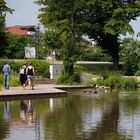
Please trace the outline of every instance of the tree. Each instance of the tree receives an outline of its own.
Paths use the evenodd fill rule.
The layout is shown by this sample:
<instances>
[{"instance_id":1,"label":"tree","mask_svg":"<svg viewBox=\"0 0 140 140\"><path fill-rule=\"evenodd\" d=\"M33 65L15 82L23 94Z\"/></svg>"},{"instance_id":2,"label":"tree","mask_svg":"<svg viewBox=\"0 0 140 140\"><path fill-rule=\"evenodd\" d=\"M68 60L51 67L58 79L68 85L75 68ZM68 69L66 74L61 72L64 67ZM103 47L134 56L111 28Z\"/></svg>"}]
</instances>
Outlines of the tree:
<instances>
[{"instance_id":1,"label":"tree","mask_svg":"<svg viewBox=\"0 0 140 140\"><path fill-rule=\"evenodd\" d=\"M46 48L47 48L48 52L50 51L51 55L54 51L56 55L58 49L62 49L61 48L63 44L61 39L59 35L59 32L55 29L49 29L47 30L46 30L43 36L43 39L42 39L44 43Z\"/></svg>"},{"instance_id":2,"label":"tree","mask_svg":"<svg viewBox=\"0 0 140 140\"><path fill-rule=\"evenodd\" d=\"M134 32L130 24L131 19L132 20L136 20L136 19L140 14L140 4L139 0L105 0L107 1L101 0L73 0L69 1L65 0L58 1L60 0L49 0L45 1L41 0L38 0L38 4L42 4L45 6L41 9L41 13L39 16L40 20L43 24L48 26L49 25L61 28L62 29L71 33L71 40L73 48L75 47L75 41L76 33L81 34L86 34L91 38L93 38L97 40L100 46L110 54L114 63L114 68L117 68L119 61L119 46L118 39L121 34L125 34L124 35L128 32L130 33L134 33Z\"/></svg>"},{"instance_id":3,"label":"tree","mask_svg":"<svg viewBox=\"0 0 140 140\"><path fill-rule=\"evenodd\" d=\"M90 37L96 39L101 47L109 53L112 57L112 59L114 63L114 68L117 68L119 60L119 45L118 39L121 34L125 35L127 32L131 34L132 33L134 33L130 23L131 20L136 20L136 19L140 14L140 4L139 0L105 0L107 1L101 0L87 0L89 1L85 3L85 7L83 8L83 12L82 25L83 33L86 33Z\"/></svg>"},{"instance_id":4,"label":"tree","mask_svg":"<svg viewBox=\"0 0 140 140\"><path fill-rule=\"evenodd\" d=\"M68 59L67 57L63 57L64 67L64 71L68 73L68 75L72 75L74 74L74 70L73 68L74 64L76 61L76 59L73 59L76 45L76 36L78 32L76 31L77 27L76 23L75 21L79 19L75 16L74 16L76 11L79 6L79 5L78 1L72 1L70 2L66 0L58 1L57 0L53 1L46 1L38 0L37 3L39 4L43 4L44 6L45 7L41 9L41 13L39 16L40 20L44 25L48 27L52 27L52 26L58 29L59 29L60 33L64 33L65 34L64 41L65 39L64 47L64 51L70 58ZM66 67L64 66L67 65ZM69 42L70 40L70 44ZM71 66L68 66L69 65Z\"/></svg>"},{"instance_id":5,"label":"tree","mask_svg":"<svg viewBox=\"0 0 140 140\"><path fill-rule=\"evenodd\" d=\"M5 26L5 17L7 12L13 13L12 12L13 10L6 6L6 4L5 0L0 0L0 52L3 53L4 47L4 46L8 45L7 38L6 40Z\"/></svg>"},{"instance_id":6,"label":"tree","mask_svg":"<svg viewBox=\"0 0 140 140\"><path fill-rule=\"evenodd\" d=\"M122 42L120 54L122 61L123 63L124 61L124 71L125 75L134 75L138 69L138 66L140 58L140 42L137 40L135 40L131 38L126 38L122 40Z\"/></svg>"},{"instance_id":7,"label":"tree","mask_svg":"<svg viewBox=\"0 0 140 140\"><path fill-rule=\"evenodd\" d=\"M8 43L7 45L4 45L4 48L2 53L1 56L2 57L14 59L23 59L25 55L25 50L24 50L26 46L27 48L28 44L33 44L34 42L34 38L29 36L23 36L15 35L8 33L6 35L6 39Z\"/></svg>"}]
</instances>

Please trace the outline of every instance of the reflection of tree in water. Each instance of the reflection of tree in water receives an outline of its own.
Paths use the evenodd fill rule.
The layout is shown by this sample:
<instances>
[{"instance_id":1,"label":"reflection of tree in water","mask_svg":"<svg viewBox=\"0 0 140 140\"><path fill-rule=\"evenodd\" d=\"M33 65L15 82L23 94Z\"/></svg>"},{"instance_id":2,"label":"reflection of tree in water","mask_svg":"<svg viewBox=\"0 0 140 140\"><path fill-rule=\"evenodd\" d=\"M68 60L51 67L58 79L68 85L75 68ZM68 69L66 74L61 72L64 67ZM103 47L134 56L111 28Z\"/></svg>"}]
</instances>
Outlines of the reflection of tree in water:
<instances>
[{"instance_id":1,"label":"reflection of tree in water","mask_svg":"<svg viewBox=\"0 0 140 140\"><path fill-rule=\"evenodd\" d=\"M81 96L70 96L66 98L65 97L64 108L59 114L55 114L55 116L47 117L45 120L44 126L46 131L45 133L46 135L46 140L49 136L50 137L54 140L62 140L60 139L69 140L79 140L83 139L96 140L121 140L125 138L125 136L117 132L118 130L119 110L119 99L118 94L113 94L115 95L109 95L112 97L107 96L108 99L98 98L100 99L94 99L90 97L89 98ZM83 122L83 111L85 116L87 110L87 113L91 113L97 107L101 112L102 116L99 123L93 128L92 126L90 130L88 133L81 131L83 130L83 126L85 122ZM88 119L87 122L88 124Z\"/></svg>"},{"instance_id":2,"label":"reflection of tree in water","mask_svg":"<svg viewBox=\"0 0 140 140\"><path fill-rule=\"evenodd\" d=\"M3 118L0 118L0 140L2 140L6 138L9 132L9 125L5 122L1 119Z\"/></svg>"},{"instance_id":3,"label":"reflection of tree in water","mask_svg":"<svg viewBox=\"0 0 140 140\"><path fill-rule=\"evenodd\" d=\"M124 96L121 97L121 104L123 105L123 109L126 110L124 111L130 114L136 110L139 106L138 103L139 105L139 99L137 95L133 93L126 93L127 98Z\"/></svg>"},{"instance_id":4,"label":"reflection of tree in water","mask_svg":"<svg viewBox=\"0 0 140 140\"><path fill-rule=\"evenodd\" d=\"M90 138L91 137L95 139L102 140L110 140L114 139L118 140L122 139L123 135L121 135L117 134L118 125L119 115L119 104L118 99L119 101L118 94L114 94L111 98L112 98L111 100L107 100L107 102L104 102L106 108L106 106L110 107L105 111L103 111L103 116L99 126L90 134ZM116 97L113 97L114 96Z\"/></svg>"}]
</instances>

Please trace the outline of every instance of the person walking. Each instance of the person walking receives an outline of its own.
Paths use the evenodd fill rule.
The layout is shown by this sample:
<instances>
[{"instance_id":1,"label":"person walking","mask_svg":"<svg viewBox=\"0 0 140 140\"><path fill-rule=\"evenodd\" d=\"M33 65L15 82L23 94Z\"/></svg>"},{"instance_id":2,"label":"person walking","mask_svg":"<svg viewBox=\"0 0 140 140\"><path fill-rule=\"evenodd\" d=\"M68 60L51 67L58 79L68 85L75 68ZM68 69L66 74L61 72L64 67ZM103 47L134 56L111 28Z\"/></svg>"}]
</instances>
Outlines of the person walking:
<instances>
[{"instance_id":1,"label":"person walking","mask_svg":"<svg viewBox=\"0 0 140 140\"><path fill-rule=\"evenodd\" d=\"M3 65L4 78L4 88L8 90L9 90L10 82L10 65L6 62L4 66Z\"/></svg>"},{"instance_id":2,"label":"person walking","mask_svg":"<svg viewBox=\"0 0 140 140\"><path fill-rule=\"evenodd\" d=\"M20 75L20 82L23 89L25 89L26 84L27 80L26 70L27 66L26 62L20 69L19 71Z\"/></svg>"},{"instance_id":3,"label":"person walking","mask_svg":"<svg viewBox=\"0 0 140 140\"><path fill-rule=\"evenodd\" d=\"M34 88L34 84L35 74L34 66L33 68L32 64L31 62L27 68L26 72L29 84L29 85L33 91Z\"/></svg>"}]
</instances>

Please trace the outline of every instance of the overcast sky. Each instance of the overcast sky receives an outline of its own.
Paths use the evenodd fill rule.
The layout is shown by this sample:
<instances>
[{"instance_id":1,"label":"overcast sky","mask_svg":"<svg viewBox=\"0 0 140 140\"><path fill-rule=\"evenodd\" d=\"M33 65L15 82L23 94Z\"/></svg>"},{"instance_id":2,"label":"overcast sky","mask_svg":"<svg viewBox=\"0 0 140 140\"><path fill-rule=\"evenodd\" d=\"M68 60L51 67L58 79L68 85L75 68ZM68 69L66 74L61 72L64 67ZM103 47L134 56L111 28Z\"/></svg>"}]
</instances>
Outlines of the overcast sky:
<instances>
[{"instance_id":1,"label":"overcast sky","mask_svg":"<svg viewBox=\"0 0 140 140\"><path fill-rule=\"evenodd\" d=\"M38 11L40 7L32 2L36 1L34 0L6 0L7 4L8 7L9 5L9 7L14 9L15 11L14 10L13 14L7 14L6 19L6 26L21 25L37 25L38 22L39 24L38 18L37 20L38 12L40 11ZM139 17L137 21L132 21L131 24L135 32L135 33L140 32L140 19Z\"/></svg>"}]
</instances>

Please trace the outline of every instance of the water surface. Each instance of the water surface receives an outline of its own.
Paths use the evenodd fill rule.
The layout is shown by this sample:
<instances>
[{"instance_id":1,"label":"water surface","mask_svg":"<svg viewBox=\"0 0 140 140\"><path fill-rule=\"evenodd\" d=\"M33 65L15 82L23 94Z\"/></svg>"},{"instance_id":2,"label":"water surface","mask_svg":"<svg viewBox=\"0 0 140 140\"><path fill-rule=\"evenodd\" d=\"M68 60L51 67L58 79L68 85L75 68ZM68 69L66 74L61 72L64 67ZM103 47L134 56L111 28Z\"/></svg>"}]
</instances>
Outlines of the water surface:
<instances>
[{"instance_id":1,"label":"water surface","mask_svg":"<svg viewBox=\"0 0 140 140\"><path fill-rule=\"evenodd\" d=\"M100 94L86 93L82 90L76 90L68 93L66 97L57 98L29 99L24 100L2 101L0 103L0 140L140 140L140 91L126 91L115 93L106 93Z\"/></svg>"}]
</instances>

